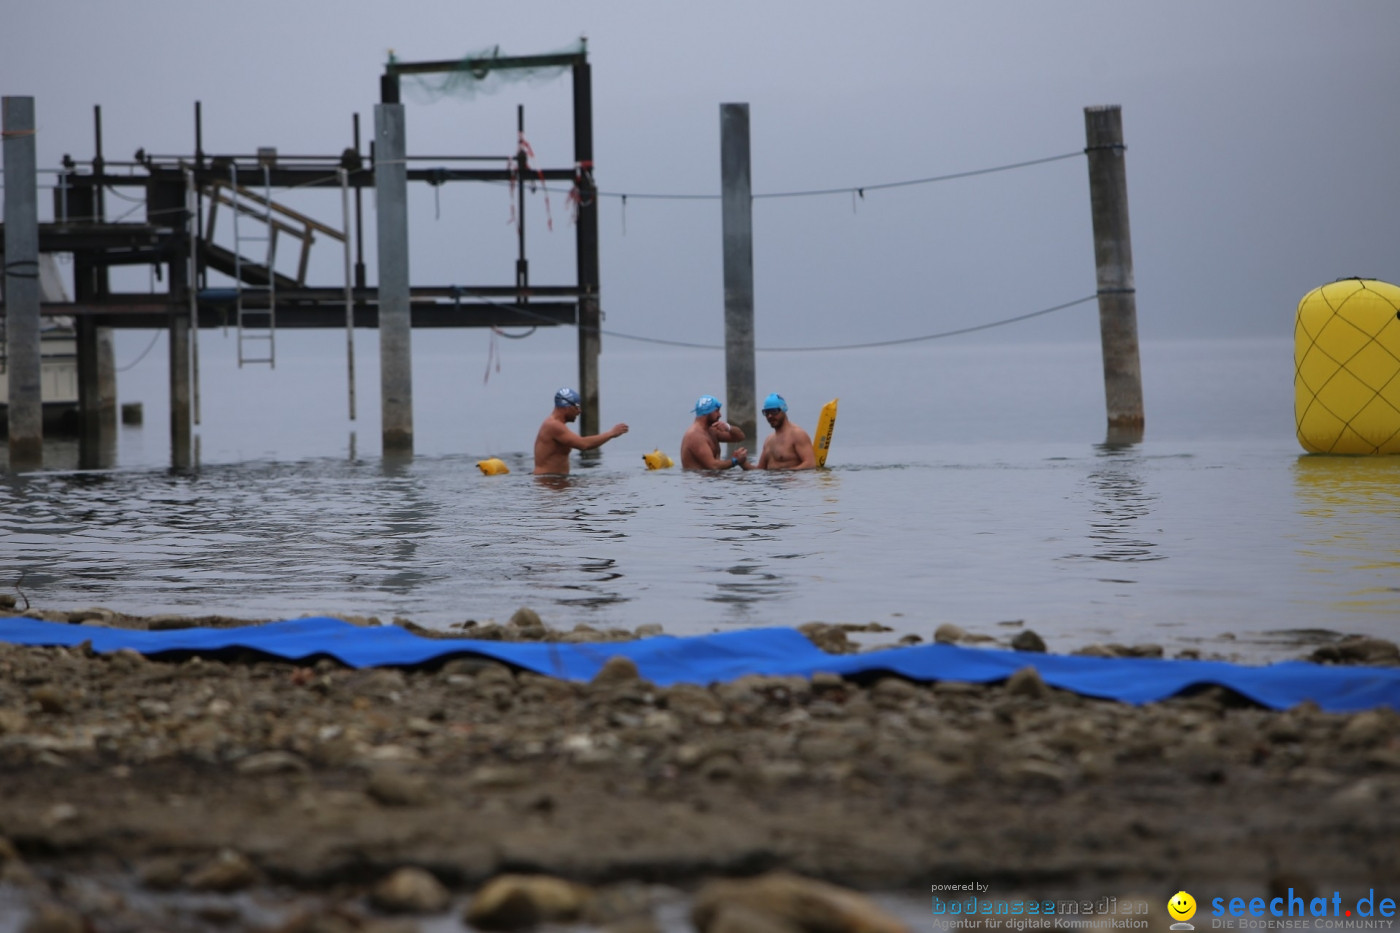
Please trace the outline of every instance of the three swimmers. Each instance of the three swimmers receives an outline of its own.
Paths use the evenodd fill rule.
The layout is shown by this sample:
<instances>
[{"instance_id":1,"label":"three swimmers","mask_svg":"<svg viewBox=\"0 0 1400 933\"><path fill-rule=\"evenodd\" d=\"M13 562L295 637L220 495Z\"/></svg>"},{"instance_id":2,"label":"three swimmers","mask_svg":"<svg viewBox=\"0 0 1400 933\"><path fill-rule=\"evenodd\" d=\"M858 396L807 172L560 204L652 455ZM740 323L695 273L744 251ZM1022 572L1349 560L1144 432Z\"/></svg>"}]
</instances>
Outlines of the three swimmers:
<instances>
[{"instance_id":1,"label":"three swimmers","mask_svg":"<svg viewBox=\"0 0 1400 933\"><path fill-rule=\"evenodd\" d=\"M815 456L810 435L787 417L788 405L781 395L773 393L764 400L762 412L775 433L765 440L758 462L750 462L747 448L738 448L730 458L721 457L719 444L744 441L745 435L742 429L723 421L722 402L710 395L700 396L693 409L694 421L686 431L681 443L681 465L688 470L762 469L767 470L805 470L815 468ZM630 430L621 422L608 431L596 435L580 436L569 427L581 414L581 399L573 389L561 388L555 395L553 409L541 425L536 438L534 451L536 475L567 475L570 451L594 449Z\"/></svg>"}]
</instances>

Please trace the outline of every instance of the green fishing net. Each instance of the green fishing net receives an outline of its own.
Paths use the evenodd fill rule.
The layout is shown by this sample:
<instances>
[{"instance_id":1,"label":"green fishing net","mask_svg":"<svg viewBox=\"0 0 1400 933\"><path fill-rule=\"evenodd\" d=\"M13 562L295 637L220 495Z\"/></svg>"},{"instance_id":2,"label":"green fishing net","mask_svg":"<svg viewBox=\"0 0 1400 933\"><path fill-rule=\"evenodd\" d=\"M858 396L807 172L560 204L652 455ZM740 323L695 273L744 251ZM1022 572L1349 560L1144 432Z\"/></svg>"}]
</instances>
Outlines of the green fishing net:
<instances>
[{"instance_id":1,"label":"green fishing net","mask_svg":"<svg viewBox=\"0 0 1400 933\"><path fill-rule=\"evenodd\" d=\"M420 71L421 64L401 63L391 50L386 70L399 76L400 89L405 98L420 103L430 103L446 98L467 99L494 93L507 84L533 86L550 82L570 69L575 59L586 54L586 39L580 38L575 44L549 53L526 56L508 56L502 54L499 46L472 53L454 62L434 62L432 71Z\"/></svg>"}]
</instances>

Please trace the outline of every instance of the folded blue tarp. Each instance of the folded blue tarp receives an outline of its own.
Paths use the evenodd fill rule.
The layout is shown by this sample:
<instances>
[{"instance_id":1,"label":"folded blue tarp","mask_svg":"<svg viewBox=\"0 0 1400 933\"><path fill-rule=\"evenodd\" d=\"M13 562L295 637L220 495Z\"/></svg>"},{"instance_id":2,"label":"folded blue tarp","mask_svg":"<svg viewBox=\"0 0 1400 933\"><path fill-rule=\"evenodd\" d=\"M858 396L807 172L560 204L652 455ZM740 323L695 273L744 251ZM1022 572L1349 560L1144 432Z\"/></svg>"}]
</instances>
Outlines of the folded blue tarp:
<instances>
[{"instance_id":1,"label":"folded blue tarp","mask_svg":"<svg viewBox=\"0 0 1400 933\"><path fill-rule=\"evenodd\" d=\"M1400 709L1400 668L1330 667L1299 661L1255 667L1215 661L1144 659L1109 659L933 645L898 648L851 655L830 655L818 649L798 631L784 628L749 629L694 637L661 636L634 641L572 644L422 638L400 627L360 627L337 619L321 617L239 627L145 631L61 624L16 617L0 619L0 641L23 645L75 646L88 641L98 653L129 649L148 655L249 650L293 662L328 656L352 667L415 666L454 656L480 656L560 679L589 681L611 656L632 658L644 678L660 686L682 683L711 684L751 674L810 676L821 671L850 676L887 672L918 681L996 682L1032 665L1048 685L1087 696L1138 704L1162 700L1193 688L1217 684L1264 706L1283 710L1309 699L1328 712L1348 712L1384 706Z\"/></svg>"}]
</instances>

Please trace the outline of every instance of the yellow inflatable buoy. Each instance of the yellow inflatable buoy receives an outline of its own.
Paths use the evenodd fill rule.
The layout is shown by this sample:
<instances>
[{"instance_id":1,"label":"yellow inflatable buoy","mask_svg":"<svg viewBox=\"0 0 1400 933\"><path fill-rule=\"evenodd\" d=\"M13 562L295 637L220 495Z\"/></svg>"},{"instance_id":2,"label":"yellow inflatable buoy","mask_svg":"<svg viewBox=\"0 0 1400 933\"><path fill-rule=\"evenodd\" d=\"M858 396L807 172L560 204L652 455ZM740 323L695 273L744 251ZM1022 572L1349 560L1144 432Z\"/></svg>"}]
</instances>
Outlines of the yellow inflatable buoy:
<instances>
[{"instance_id":1,"label":"yellow inflatable buoy","mask_svg":"<svg viewBox=\"0 0 1400 933\"><path fill-rule=\"evenodd\" d=\"M1349 278L1314 289L1300 301L1295 322L1295 413L1297 437L1303 448L1314 453L1357 454L1400 454L1400 287L1373 279Z\"/></svg>"},{"instance_id":2,"label":"yellow inflatable buoy","mask_svg":"<svg viewBox=\"0 0 1400 933\"><path fill-rule=\"evenodd\" d=\"M643 459L646 465L649 470L663 469L673 467L674 463L672 459L658 448L649 453L643 455Z\"/></svg>"},{"instance_id":3,"label":"yellow inflatable buoy","mask_svg":"<svg viewBox=\"0 0 1400 933\"><path fill-rule=\"evenodd\" d=\"M820 468L825 466L836 418L839 399L833 399L821 408L813 443L816 466Z\"/></svg>"},{"instance_id":4,"label":"yellow inflatable buoy","mask_svg":"<svg viewBox=\"0 0 1400 933\"><path fill-rule=\"evenodd\" d=\"M501 475L508 474L510 471L507 465L499 458L490 458L476 462L477 465L484 475Z\"/></svg>"}]
</instances>

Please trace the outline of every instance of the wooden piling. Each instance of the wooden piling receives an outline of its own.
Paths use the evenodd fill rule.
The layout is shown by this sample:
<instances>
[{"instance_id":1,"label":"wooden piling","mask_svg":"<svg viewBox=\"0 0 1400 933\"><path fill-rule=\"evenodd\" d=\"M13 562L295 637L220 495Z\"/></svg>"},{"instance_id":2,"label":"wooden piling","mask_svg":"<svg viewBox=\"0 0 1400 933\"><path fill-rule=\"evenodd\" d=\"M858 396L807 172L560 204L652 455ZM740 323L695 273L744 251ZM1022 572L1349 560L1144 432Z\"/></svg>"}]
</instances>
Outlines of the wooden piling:
<instances>
[{"instance_id":1,"label":"wooden piling","mask_svg":"<svg viewBox=\"0 0 1400 933\"><path fill-rule=\"evenodd\" d=\"M33 469L43 465L43 424L41 387L40 287L38 253L37 182L34 97L4 97L0 104L3 131L4 225L4 294L6 309L9 461L12 469Z\"/></svg>"},{"instance_id":2,"label":"wooden piling","mask_svg":"<svg viewBox=\"0 0 1400 933\"><path fill-rule=\"evenodd\" d=\"M1110 437L1122 440L1140 439L1144 424L1144 415L1127 192L1121 107L1114 105L1085 108L1086 146L1089 174L1107 416Z\"/></svg>"},{"instance_id":3,"label":"wooden piling","mask_svg":"<svg viewBox=\"0 0 1400 933\"><path fill-rule=\"evenodd\" d=\"M410 282L407 211L407 183L405 113L402 103L375 104L375 183L378 256L379 344L380 350L382 441L384 454L411 455L413 451Z\"/></svg>"},{"instance_id":4,"label":"wooden piling","mask_svg":"<svg viewBox=\"0 0 1400 933\"><path fill-rule=\"evenodd\" d=\"M602 430L599 382L599 360L601 348L600 274L597 196L592 170L593 154L591 93L591 66L581 61L572 68L576 176L579 192L576 234L577 278L579 287L578 322L578 370L582 407L580 430L584 435L596 434Z\"/></svg>"},{"instance_id":5,"label":"wooden piling","mask_svg":"<svg viewBox=\"0 0 1400 933\"><path fill-rule=\"evenodd\" d=\"M729 421L743 430L747 438L755 439L757 428L754 325L752 206L749 117L749 105L745 103L720 104L721 144L723 267L725 308L726 400Z\"/></svg>"}]
</instances>

